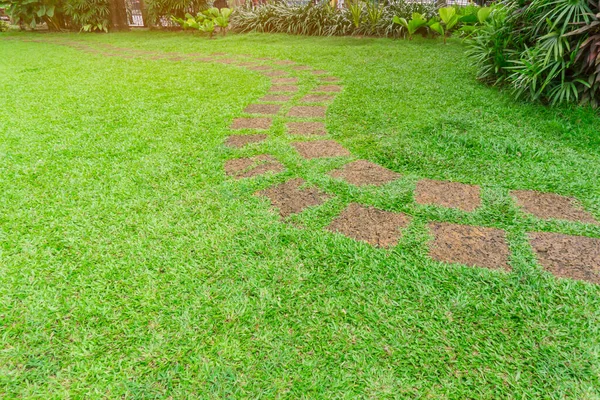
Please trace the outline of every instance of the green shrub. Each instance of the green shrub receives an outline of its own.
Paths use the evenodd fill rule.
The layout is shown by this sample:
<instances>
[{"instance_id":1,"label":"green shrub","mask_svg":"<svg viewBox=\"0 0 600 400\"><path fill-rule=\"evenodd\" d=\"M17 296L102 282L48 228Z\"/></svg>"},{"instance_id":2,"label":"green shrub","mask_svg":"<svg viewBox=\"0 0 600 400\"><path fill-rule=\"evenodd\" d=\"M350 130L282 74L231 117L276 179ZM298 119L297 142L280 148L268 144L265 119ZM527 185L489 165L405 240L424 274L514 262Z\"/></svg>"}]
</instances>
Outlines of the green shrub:
<instances>
[{"instance_id":1,"label":"green shrub","mask_svg":"<svg viewBox=\"0 0 600 400\"><path fill-rule=\"evenodd\" d=\"M84 31L108 31L110 16L110 8L107 0L67 0L64 7L65 14L71 17L72 23L77 27Z\"/></svg>"},{"instance_id":2,"label":"green shrub","mask_svg":"<svg viewBox=\"0 0 600 400\"><path fill-rule=\"evenodd\" d=\"M146 12L145 18L150 26L162 26L164 22L169 21L171 17L184 18L185 14L188 13L194 15L209 8L207 0L145 0Z\"/></svg>"},{"instance_id":3,"label":"green shrub","mask_svg":"<svg viewBox=\"0 0 600 400\"><path fill-rule=\"evenodd\" d=\"M199 13L194 18L191 14L187 13L184 18L171 17L172 21L178 24L184 29L196 29L202 32L209 34L209 38L212 38L216 28L218 27L221 33L225 35L229 26L232 10L228 8L219 9L214 6Z\"/></svg>"},{"instance_id":4,"label":"green shrub","mask_svg":"<svg viewBox=\"0 0 600 400\"><path fill-rule=\"evenodd\" d=\"M10 26L8 22L1 20L0 21L0 32L7 32L9 30Z\"/></svg>"},{"instance_id":5,"label":"green shrub","mask_svg":"<svg viewBox=\"0 0 600 400\"><path fill-rule=\"evenodd\" d=\"M532 101L540 101L552 104L576 102L597 106L600 100L600 34L598 30L600 9L597 0L535 0L524 2L520 0L503 0L503 7L492 15L486 26L475 34L470 44L469 54L479 67L478 77L485 81L510 86L517 96Z\"/></svg>"}]
</instances>

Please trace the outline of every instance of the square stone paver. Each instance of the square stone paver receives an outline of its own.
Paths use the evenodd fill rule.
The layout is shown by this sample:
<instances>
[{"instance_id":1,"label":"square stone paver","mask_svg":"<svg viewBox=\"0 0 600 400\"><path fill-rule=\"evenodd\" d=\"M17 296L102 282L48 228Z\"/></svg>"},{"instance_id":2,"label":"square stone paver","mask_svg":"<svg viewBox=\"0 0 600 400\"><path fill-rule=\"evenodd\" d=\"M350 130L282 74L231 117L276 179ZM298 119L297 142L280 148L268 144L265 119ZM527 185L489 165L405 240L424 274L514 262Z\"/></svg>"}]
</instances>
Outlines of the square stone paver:
<instances>
[{"instance_id":1,"label":"square stone paver","mask_svg":"<svg viewBox=\"0 0 600 400\"><path fill-rule=\"evenodd\" d=\"M290 109L287 115L290 117L313 118L324 118L326 115L327 107L323 106L295 106Z\"/></svg>"},{"instance_id":2,"label":"square stone paver","mask_svg":"<svg viewBox=\"0 0 600 400\"><path fill-rule=\"evenodd\" d=\"M298 87L293 85L274 85L270 87L269 91L272 92L296 92L298 91Z\"/></svg>"},{"instance_id":3,"label":"square stone paver","mask_svg":"<svg viewBox=\"0 0 600 400\"><path fill-rule=\"evenodd\" d=\"M524 211L542 219L560 219L595 224L597 223L593 216L582 208L574 198L559 195L552 193L545 193L527 190L515 190L510 193L516 202Z\"/></svg>"},{"instance_id":4,"label":"square stone paver","mask_svg":"<svg viewBox=\"0 0 600 400\"><path fill-rule=\"evenodd\" d=\"M298 83L298 78L296 77L284 77L282 78L276 78L272 79L272 83L275 84L293 84Z\"/></svg>"},{"instance_id":5,"label":"square stone paver","mask_svg":"<svg viewBox=\"0 0 600 400\"><path fill-rule=\"evenodd\" d=\"M358 160L347 164L343 167L341 169L330 172L330 175L335 178L342 179L347 182L354 185L359 186L371 185L380 186L389 182L399 179L401 175L395 172L381 166L365 160Z\"/></svg>"},{"instance_id":6,"label":"square stone paver","mask_svg":"<svg viewBox=\"0 0 600 400\"><path fill-rule=\"evenodd\" d=\"M311 136L314 135L326 135L326 131L325 126L322 122L288 122L286 125L290 134L295 135Z\"/></svg>"},{"instance_id":7,"label":"square stone paver","mask_svg":"<svg viewBox=\"0 0 600 400\"><path fill-rule=\"evenodd\" d=\"M267 71L272 70L272 67L267 65L258 65L256 66L252 66L246 67L247 69L255 71Z\"/></svg>"},{"instance_id":8,"label":"square stone paver","mask_svg":"<svg viewBox=\"0 0 600 400\"><path fill-rule=\"evenodd\" d=\"M226 174L237 179L243 178L247 178L268 173L269 172L280 172L284 170L284 166L273 157L265 154L247 158L243 158L228 160L225 165L225 170Z\"/></svg>"},{"instance_id":9,"label":"square stone paver","mask_svg":"<svg viewBox=\"0 0 600 400\"><path fill-rule=\"evenodd\" d=\"M315 75L321 75L326 74L329 72L325 70L314 70L311 72Z\"/></svg>"},{"instance_id":10,"label":"square stone paver","mask_svg":"<svg viewBox=\"0 0 600 400\"><path fill-rule=\"evenodd\" d=\"M310 67L306 66L298 65L300 66L295 66L291 68L294 70L302 71L311 69Z\"/></svg>"},{"instance_id":11,"label":"square stone paver","mask_svg":"<svg viewBox=\"0 0 600 400\"><path fill-rule=\"evenodd\" d=\"M331 197L314 187L302 187L306 183L302 178L297 178L272 187L259 192L256 194L269 198L273 206L279 209L279 213L283 217L293 214L299 213L308 207L319 205Z\"/></svg>"},{"instance_id":12,"label":"square stone paver","mask_svg":"<svg viewBox=\"0 0 600 400\"><path fill-rule=\"evenodd\" d=\"M434 260L450 263L457 263L494 269L510 270L508 262L509 250L504 231L498 229L436 222L428 225L434 236L434 240L430 245L429 254Z\"/></svg>"},{"instance_id":13,"label":"square stone paver","mask_svg":"<svg viewBox=\"0 0 600 400\"><path fill-rule=\"evenodd\" d=\"M320 85L322 86L318 86L315 90L317 92L341 92L342 89L341 86L335 85Z\"/></svg>"},{"instance_id":14,"label":"square stone paver","mask_svg":"<svg viewBox=\"0 0 600 400\"><path fill-rule=\"evenodd\" d=\"M282 66L295 64L295 62L290 60L277 60L279 61L275 61L272 63L276 65L280 65Z\"/></svg>"},{"instance_id":15,"label":"square stone paver","mask_svg":"<svg viewBox=\"0 0 600 400\"><path fill-rule=\"evenodd\" d=\"M352 203L326 228L333 232L337 232L353 239L366 242L374 246L381 247L390 247L396 245L401 235L401 229L406 227L410 224L411 218L405 214L385 211L372 207L366 207L356 203Z\"/></svg>"},{"instance_id":16,"label":"square stone paver","mask_svg":"<svg viewBox=\"0 0 600 400\"><path fill-rule=\"evenodd\" d=\"M249 134L247 135L232 135L228 137L225 143L228 147L240 148L252 143L258 143L263 141L267 138L267 134Z\"/></svg>"},{"instance_id":17,"label":"square stone paver","mask_svg":"<svg viewBox=\"0 0 600 400\"><path fill-rule=\"evenodd\" d=\"M288 74L287 72L279 70L275 70L271 71L267 71L262 74L268 77L278 77L283 76Z\"/></svg>"},{"instance_id":18,"label":"square stone paver","mask_svg":"<svg viewBox=\"0 0 600 400\"><path fill-rule=\"evenodd\" d=\"M286 102L291 100L293 96L289 95L273 94L269 94L264 96L259 100L263 101L280 102Z\"/></svg>"},{"instance_id":19,"label":"square stone paver","mask_svg":"<svg viewBox=\"0 0 600 400\"><path fill-rule=\"evenodd\" d=\"M335 97L334 95L328 94L306 94L300 101L300 102L307 103L314 103L327 102L332 101Z\"/></svg>"},{"instance_id":20,"label":"square stone paver","mask_svg":"<svg viewBox=\"0 0 600 400\"><path fill-rule=\"evenodd\" d=\"M244 109L244 113L254 114L258 114L273 115L277 114L281 107L280 105L268 104L251 104Z\"/></svg>"},{"instance_id":21,"label":"square stone paver","mask_svg":"<svg viewBox=\"0 0 600 400\"><path fill-rule=\"evenodd\" d=\"M320 158L339 157L350 156L351 153L334 140L316 140L318 141L300 142L294 142L293 145L303 158L307 159Z\"/></svg>"},{"instance_id":22,"label":"square stone paver","mask_svg":"<svg viewBox=\"0 0 600 400\"><path fill-rule=\"evenodd\" d=\"M323 82L338 82L341 80L337 77L333 76L322 76L321 78L320 76L320 81Z\"/></svg>"},{"instance_id":23,"label":"square stone paver","mask_svg":"<svg viewBox=\"0 0 600 400\"><path fill-rule=\"evenodd\" d=\"M417 182L415 197L416 203L424 205L434 205L451 208L457 208L469 212L473 211L481 205L480 194L480 188L476 186L453 182L429 180L425 179Z\"/></svg>"},{"instance_id":24,"label":"square stone paver","mask_svg":"<svg viewBox=\"0 0 600 400\"><path fill-rule=\"evenodd\" d=\"M589 281L596 284L600 284L600 239L545 232L528 233L528 236L531 244L537 256L539 263L548 271L558 277Z\"/></svg>"},{"instance_id":25,"label":"square stone paver","mask_svg":"<svg viewBox=\"0 0 600 400\"><path fill-rule=\"evenodd\" d=\"M271 118L235 118L230 128L236 130L241 129L269 129L272 124Z\"/></svg>"}]
</instances>

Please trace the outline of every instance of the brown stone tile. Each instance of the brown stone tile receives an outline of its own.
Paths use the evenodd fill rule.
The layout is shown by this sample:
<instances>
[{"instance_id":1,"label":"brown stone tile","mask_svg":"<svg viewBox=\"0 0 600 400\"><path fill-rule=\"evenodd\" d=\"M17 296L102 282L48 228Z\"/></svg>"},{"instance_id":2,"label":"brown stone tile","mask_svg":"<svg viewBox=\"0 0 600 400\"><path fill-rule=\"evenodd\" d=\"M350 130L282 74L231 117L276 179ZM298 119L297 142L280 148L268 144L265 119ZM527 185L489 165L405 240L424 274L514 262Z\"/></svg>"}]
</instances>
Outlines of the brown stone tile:
<instances>
[{"instance_id":1,"label":"brown stone tile","mask_svg":"<svg viewBox=\"0 0 600 400\"><path fill-rule=\"evenodd\" d=\"M379 186L398 179L402 176L395 172L376 164L363 160L358 160L347 164L341 169L330 172L330 175L335 178L342 179L347 182L354 185L359 186L372 185Z\"/></svg>"},{"instance_id":2,"label":"brown stone tile","mask_svg":"<svg viewBox=\"0 0 600 400\"><path fill-rule=\"evenodd\" d=\"M269 172L273 172L276 173L284 170L284 166L273 157L269 155L259 155L254 157L229 160L226 162L225 167L226 174L237 179L243 178L247 178L265 174Z\"/></svg>"},{"instance_id":3,"label":"brown stone tile","mask_svg":"<svg viewBox=\"0 0 600 400\"><path fill-rule=\"evenodd\" d=\"M288 122L286 125L290 134L295 135L311 136L314 135L325 135L326 133L325 125L321 122Z\"/></svg>"},{"instance_id":4,"label":"brown stone tile","mask_svg":"<svg viewBox=\"0 0 600 400\"><path fill-rule=\"evenodd\" d=\"M322 76L321 78L320 76L320 81L323 82L338 82L341 80L337 77L331 76Z\"/></svg>"},{"instance_id":5,"label":"brown stone tile","mask_svg":"<svg viewBox=\"0 0 600 400\"><path fill-rule=\"evenodd\" d=\"M329 71L321 70L314 70L311 72L315 75L321 75L329 73L327 72Z\"/></svg>"},{"instance_id":6,"label":"brown stone tile","mask_svg":"<svg viewBox=\"0 0 600 400\"><path fill-rule=\"evenodd\" d=\"M341 92L342 89L341 86L335 85L321 85L315 89L315 91L320 92Z\"/></svg>"},{"instance_id":7,"label":"brown stone tile","mask_svg":"<svg viewBox=\"0 0 600 400\"><path fill-rule=\"evenodd\" d=\"M540 263L546 270L559 277L588 281L596 284L600 284L600 239L544 232L528 233L531 244L537 256Z\"/></svg>"},{"instance_id":8,"label":"brown stone tile","mask_svg":"<svg viewBox=\"0 0 600 400\"><path fill-rule=\"evenodd\" d=\"M284 78L278 78L272 79L272 83L275 84L294 84L298 82L298 78L296 77L286 77Z\"/></svg>"},{"instance_id":9,"label":"brown stone tile","mask_svg":"<svg viewBox=\"0 0 600 400\"><path fill-rule=\"evenodd\" d=\"M390 247L396 245L401 235L401 229L406 227L410 224L411 218L405 214L385 211L372 207L366 207L356 203L352 203L328 226L328 230L339 233L359 241L363 241L378 247Z\"/></svg>"},{"instance_id":10,"label":"brown stone tile","mask_svg":"<svg viewBox=\"0 0 600 400\"><path fill-rule=\"evenodd\" d=\"M312 69L310 67L306 66L299 65L299 66L290 67L294 70L301 71L308 70Z\"/></svg>"},{"instance_id":11,"label":"brown stone tile","mask_svg":"<svg viewBox=\"0 0 600 400\"><path fill-rule=\"evenodd\" d=\"M326 114L327 107L323 106L295 106L290 109L291 110L287 113L288 117L313 118L325 118Z\"/></svg>"},{"instance_id":12,"label":"brown stone tile","mask_svg":"<svg viewBox=\"0 0 600 400\"><path fill-rule=\"evenodd\" d=\"M247 69L255 71L267 71L272 69L273 68L267 65L258 65L256 66L252 66L246 67Z\"/></svg>"},{"instance_id":13,"label":"brown stone tile","mask_svg":"<svg viewBox=\"0 0 600 400\"><path fill-rule=\"evenodd\" d=\"M298 87L293 85L274 85L270 87L269 92L296 92L298 91Z\"/></svg>"},{"instance_id":14,"label":"brown stone tile","mask_svg":"<svg viewBox=\"0 0 600 400\"><path fill-rule=\"evenodd\" d=\"M290 60L277 60L279 61L274 61L273 64L282 66L295 64L295 62Z\"/></svg>"},{"instance_id":15,"label":"brown stone tile","mask_svg":"<svg viewBox=\"0 0 600 400\"><path fill-rule=\"evenodd\" d=\"M314 187L302 187L306 183L302 178L297 178L264 190L256 194L269 198L273 206L279 209L280 215L283 217L301 212L308 207L319 205L331 197Z\"/></svg>"},{"instance_id":16,"label":"brown stone tile","mask_svg":"<svg viewBox=\"0 0 600 400\"><path fill-rule=\"evenodd\" d=\"M267 134L250 134L246 135L232 135L228 137L225 143L228 147L240 148L248 144L254 143L258 143L263 141L267 138Z\"/></svg>"},{"instance_id":17,"label":"brown stone tile","mask_svg":"<svg viewBox=\"0 0 600 400\"><path fill-rule=\"evenodd\" d=\"M286 102L291 100L293 96L289 95L285 95L271 94L269 95L265 95L259 100L263 101L280 102Z\"/></svg>"},{"instance_id":18,"label":"brown stone tile","mask_svg":"<svg viewBox=\"0 0 600 400\"><path fill-rule=\"evenodd\" d=\"M467 212L471 212L481 205L480 194L480 187L454 182L437 181L424 179L418 182L415 194L415 199L417 203L424 205L434 205L451 208L457 208Z\"/></svg>"},{"instance_id":19,"label":"brown stone tile","mask_svg":"<svg viewBox=\"0 0 600 400\"><path fill-rule=\"evenodd\" d=\"M235 130L239 129L269 129L272 124L271 118L235 118L230 128Z\"/></svg>"},{"instance_id":20,"label":"brown stone tile","mask_svg":"<svg viewBox=\"0 0 600 400\"><path fill-rule=\"evenodd\" d=\"M293 145L303 158L307 159L320 158L339 157L350 156L350 152L334 140L316 140L318 141L300 142L294 142Z\"/></svg>"},{"instance_id":21,"label":"brown stone tile","mask_svg":"<svg viewBox=\"0 0 600 400\"><path fill-rule=\"evenodd\" d=\"M244 110L245 113L254 114L258 114L273 115L277 114L281 107L280 105L268 104L249 104Z\"/></svg>"},{"instance_id":22,"label":"brown stone tile","mask_svg":"<svg viewBox=\"0 0 600 400\"><path fill-rule=\"evenodd\" d=\"M288 73L284 71L276 70L272 71L267 71L263 73L264 76L271 77L278 77L288 75Z\"/></svg>"},{"instance_id":23,"label":"brown stone tile","mask_svg":"<svg viewBox=\"0 0 600 400\"><path fill-rule=\"evenodd\" d=\"M300 102L307 103L314 103L327 102L332 101L335 97L334 95L326 94L306 94L300 101Z\"/></svg>"},{"instance_id":24,"label":"brown stone tile","mask_svg":"<svg viewBox=\"0 0 600 400\"><path fill-rule=\"evenodd\" d=\"M429 227L435 238L430 245L429 254L434 260L450 263L457 263L494 269L510 270L508 262L509 250L504 231L498 229L445 223L430 223Z\"/></svg>"},{"instance_id":25,"label":"brown stone tile","mask_svg":"<svg viewBox=\"0 0 600 400\"><path fill-rule=\"evenodd\" d=\"M592 215L583 209L574 198L567 197L552 193L545 193L527 190L515 190L510 193L516 202L524 211L542 219L559 219L587 223L596 224L597 222Z\"/></svg>"}]
</instances>

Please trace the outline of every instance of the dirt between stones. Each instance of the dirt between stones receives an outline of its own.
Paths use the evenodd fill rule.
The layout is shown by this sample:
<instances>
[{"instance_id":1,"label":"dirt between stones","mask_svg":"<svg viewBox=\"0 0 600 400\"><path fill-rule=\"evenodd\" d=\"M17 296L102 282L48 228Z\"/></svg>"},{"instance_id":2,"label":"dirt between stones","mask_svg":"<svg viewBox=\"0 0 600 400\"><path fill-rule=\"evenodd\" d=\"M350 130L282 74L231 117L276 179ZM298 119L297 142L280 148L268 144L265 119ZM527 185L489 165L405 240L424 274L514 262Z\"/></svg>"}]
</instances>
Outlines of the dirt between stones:
<instances>
[{"instance_id":1,"label":"dirt between stones","mask_svg":"<svg viewBox=\"0 0 600 400\"><path fill-rule=\"evenodd\" d=\"M302 142L294 142L293 145L303 158L307 159L350 156L351 153L334 140L316 140L318 141Z\"/></svg>"},{"instance_id":2,"label":"dirt between stones","mask_svg":"<svg viewBox=\"0 0 600 400\"><path fill-rule=\"evenodd\" d=\"M278 208L281 216L286 217L292 214L299 213L308 207L319 205L331 197L314 187L301 187L306 184L302 178L297 178L256 193L255 195L264 196L270 199L272 206Z\"/></svg>"},{"instance_id":3,"label":"dirt between stones","mask_svg":"<svg viewBox=\"0 0 600 400\"><path fill-rule=\"evenodd\" d=\"M340 169L329 172L330 176L340 179L357 186L361 186L372 185L379 186L398 179L402 176L395 172L383 167L365 160L358 160L347 164Z\"/></svg>"},{"instance_id":4,"label":"dirt between stones","mask_svg":"<svg viewBox=\"0 0 600 400\"><path fill-rule=\"evenodd\" d=\"M237 179L251 177L264 174L268 172L280 172L284 170L284 166L273 157L272 156L264 154L248 158L243 158L228 160L225 165L225 170L227 175L234 177Z\"/></svg>"},{"instance_id":5,"label":"dirt between stones","mask_svg":"<svg viewBox=\"0 0 600 400\"><path fill-rule=\"evenodd\" d=\"M234 130L245 129L270 129L272 122L271 118L235 118L230 128Z\"/></svg>"},{"instance_id":6,"label":"dirt between stones","mask_svg":"<svg viewBox=\"0 0 600 400\"><path fill-rule=\"evenodd\" d=\"M353 239L366 242L374 246L381 247L390 247L396 245L402 234L400 229L405 228L410 224L411 218L405 214L390 212L371 207L366 207L356 203L351 203L338 217L334 219L327 229L333 232L337 232Z\"/></svg>"},{"instance_id":7,"label":"dirt between stones","mask_svg":"<svg viewBox=\"0 0 600 400\"><path fill-rule=\"evenodd\" d=\"M228 137L225 143L228 147L240 148L252 143L258 143L263 141L267 138L267 134L249 134L247 135L232 135Z\"/></svg>"},{"instance_id":8,"label":"dirt between stones","mask_svg":"<svg viewBox=\"0 0 600 400\"><path fill-rule=\"evenodd\" d=\"M458 263L470 266L478 266L493 269L502 269L507 271L511 269L508 263L509 251L504 231L492 228L461 225L448 223L430 223L429 227L434 236L434 240L430 245L429 254L434 260L450 263Z\"/></svg>"},{"instance_id":9,"label":"dirt between stones","mask_svg":"<svg viewBox=\"0 0 600 400\"><path fill-rule=\"evenodd\" d=\"M290 109L287 115L290 117L309 118L325 118L326 114L327 107L323 106L295 106Z\"/></svg>"},{"instance_id":10,"label":"dirt between stones","mask_svg":"<svg viewBox=\"0 0 600 400\"><path fill-rule=\"evenodd\" d=\"M427 205L436 205L451 208L457 208L469 212L471 212L481 205L480 194L480 189L478 186L470 185L454 182L437 181L425 179L417 182L415 195L415 199L418 204Z\"/></svg>"},{"instance_id":11,"label":"dirt between stones","mask_svg":"<svg viewBox=\"0 0 600 400\"><path fill-rule=\"evenodd\" d=\"M542 219L560 219L594 224L598 223L593 216L582 208L574 198L567 197L552 193L545 193L528 190L515 190L510 193L518 206L522 207L524 211Z\"/></svg>"},{"instance_id":12,"label":"dirt between stones","mask_svg":"<svg viewBox=\"0 0 600 400\"><path fill-rule=\"evenodd\" d=\"M273 115L277 114L281 107L280 105L266 104L249 104L244 110L245 113L254 114Z\"/></svg>"},{"instance_id":13,"label":"dirt between stones","mask_svg":"<svg viewBox=\"0 0 600 400\"><path fill-rule=\"evenodd\" d=\"M325 135L326 133L325 125L321 122L288 122L286 125L290 134L295 135L302 135L306 136L319 135Z\"/></svg>"},{"instance_id":14,"label":"dirt between stones","mask_svg":"<svg viewBox=\"0 0 600 400\"><path fill-rule=\"evenodd\" d=\"M579 280L583 280L597 284L600 284L600 239L545 232L528 233L528 236L531 244L537 256L539 262L546 270L559 277Z\"/></svg>"}]
</instances>

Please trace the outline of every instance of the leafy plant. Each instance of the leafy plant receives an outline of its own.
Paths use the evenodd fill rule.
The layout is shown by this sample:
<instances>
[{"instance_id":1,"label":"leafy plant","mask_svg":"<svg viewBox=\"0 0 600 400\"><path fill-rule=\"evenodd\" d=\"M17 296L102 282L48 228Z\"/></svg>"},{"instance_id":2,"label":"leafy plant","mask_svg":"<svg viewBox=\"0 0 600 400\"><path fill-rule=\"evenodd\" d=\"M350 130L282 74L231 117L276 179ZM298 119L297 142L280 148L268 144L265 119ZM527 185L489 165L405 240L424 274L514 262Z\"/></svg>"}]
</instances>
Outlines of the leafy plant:
<instances>
[{"instance_id":1,"label":"leafy plant","mask_svg":"<svg viewBox=\"0 0 600 400\"><path fill-rule=\"evenodd\" d=\"M110 8L107 0L68 0L63 7L66 15L70 16L74 25L80 27L81 30L86 32L95 31L102 31L107 32L110 24Z\"/></svg>"},{"instance_id":2,"label":"leafy plant","mask_svg":"<svg viewBox=\"0 0 600 400\"><path fill-rule=\"evenodd\" d=\"M363 11L364 11L364 6L362 2L358 0L354 0L348 4L348 10L349 10L353 26L356 28L359 28L361 24Z\"/></svg>"},{"instance_id":3,"label":"leafy plant","mask_svg":"<svg viewBox=\"0 0 600 400\"><path fill-rule=\"evenodd\" d=\"M421 13L413 13L411 20L409 21L402 17L394 16L394 23L401 25L405 28L409 36L409 40L412 40L414 34L421 28L426 26L428 22Z\"/></svg>"},{"instance_id":4,"label":"leafy plant","mask_svg":"<svg viewBox=\"0 0 600 400\"><path fill-rule=\"evenodd\" d=\"M188 13L186 13L185 18L170 17L172 21L179 24L184 29L196 29L202 32L209 34L209 38L212 38L217 26L224 36L225 35L230 22L229 20L232 10L228 8L223 8L220 10L214 6L201 12L195 17Z\"/></svg>"},{"instance_id":5,"label":"leafy plant","mask_svg":"<svg viewBox=\"0 0 600 400\"><path fill-rule=\"evenodd\" d=\"M8 22L1 20L0 21L0 32L6 32L9 30L9 26L10 27Z\"/></svg>"}]
</instances>

